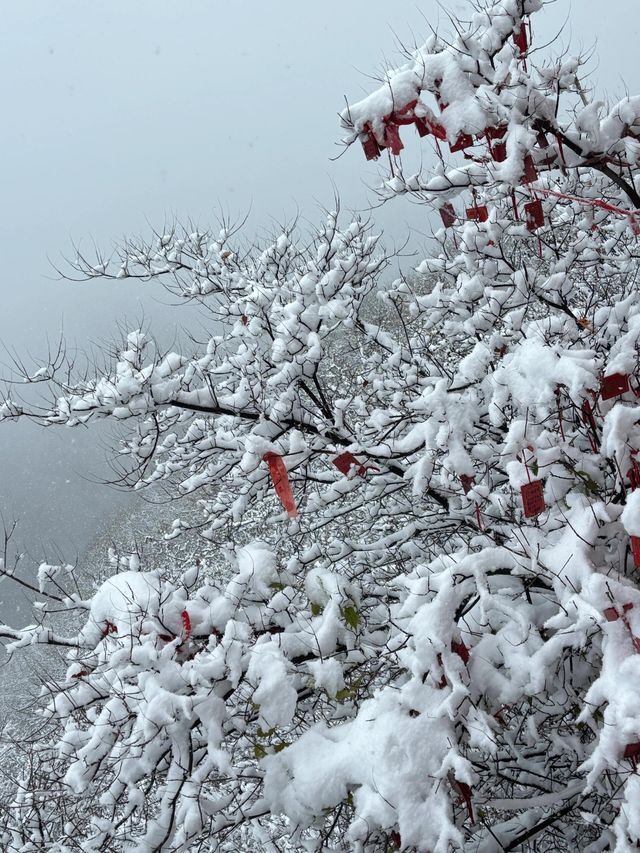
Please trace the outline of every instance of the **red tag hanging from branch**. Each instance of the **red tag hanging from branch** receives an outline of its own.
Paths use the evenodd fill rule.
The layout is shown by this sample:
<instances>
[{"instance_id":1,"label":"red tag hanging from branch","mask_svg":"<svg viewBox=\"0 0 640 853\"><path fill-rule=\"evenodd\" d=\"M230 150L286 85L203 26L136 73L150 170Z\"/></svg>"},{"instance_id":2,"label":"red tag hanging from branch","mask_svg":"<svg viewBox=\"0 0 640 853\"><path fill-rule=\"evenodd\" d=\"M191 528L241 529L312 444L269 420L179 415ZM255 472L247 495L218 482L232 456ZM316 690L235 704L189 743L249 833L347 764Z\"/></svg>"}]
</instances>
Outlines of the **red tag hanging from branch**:
<instances>
[{"instance_id":1,"label":"red tag hanging from branch","mask_svg":"<svg viewBox=\"0 0 640 853\"><path fill-rule=\"evenodd\" d=\"M456 779L452 771L448 771L448 779L450 784L459 797L459 802L464 802L470 822L474 823L474 818L472 804L472 788L466 783Z\"/></svg>"},{"instance_id":2,"label":"red tag hanging from branch","mask_svg":"<svg viewBox=\"0 0 640 853\"><path fill-rule=\"evenodd\" d=\"M525 23L522 23L519 28L513 35L513 40L519 52L519 57L522 58L526 55L528 48L527 32Z\"/></svg>"},{"instance_id":3,"label":"red tag hanging from branch","mask_svg":"<svg viewBox=\"0 0 640 853\"><path fill-rule=\"evenodd\" d=\"M630 390L629 378L626 374L616 373L602 378L601 383L601 397L603 401L622 395Z\"/></svg>"},{"instance_id":4,"label":"red tag hanging from branch","mask_svg":"<svg viewBox=\"0 0 640 853\"><path fill-rule=\"evenodd\" d=\"M462 488L465 495L467 494L475 483L475 476L462 474L459 478Z\"/></svg>"},{"instance_id":5,"label":"red tag hanging from branch","mask_svg":"<svg viewBox=\"0 0 640 853\"><path fill-rule=\"evenodd\" d=\"M417 98L407 104L402 109L394 111L389 117L389 121L399 125L410 125L415 121L414 111L417 104Z\"/></svg>"},{"instance_id":6,"label":"red tag hanging from branch","mask_svg":"<svg viewBox=\"0 0 640 853\"><path fill-rule=\"evenodd\" d=\"M545 504L543 488L543 482L539 480L534 480L520 487L524 513L525 518L532 518L537 516L545 510Z\"/></svg>"},{"instance_id":7,"label":"red tag hanging from branch","mask_svg":"<svg viewBox=\"0 0 640 853\"><path fill-rule=\"evenodd\" d=\"M183 635L185 640L190 638L191 633L192 629L190 617L186 609L181 612L181 619L183 627Z\"/></svg>"},{"instance_id":8,"label":"red tag hanging from branch","mask_svg":"<svg viewBox=\"0 0 640 853\"><path fill-rule=\"evenodd\" d=\"M640 471L635 463L627 472L627 476L631 490L634 490L640 488Z\"/></svg>"},{"instance_id":9,"label":"red tag hanging from branch","mask_svg":"<svg viewBox=\"0 0 640 853\"><path fill-rule=\"evenodd\" d=\"M497 126L489 127L485 128L484 132L486 137L488 141L492 141L502 139L505 135L507 131L507 125L499 125Z\"/></svg>"},{"instance_id":10,"label":"red tag hanging from branch","mask_svg":"<svg viewBox=\"0 0 640 853\"><path fill-rule=\"evenodd\" d=\"M291 486L289 481L288 474L284 461L277 453L269 452L263 455L263 460L267 463L276 494L290 518L296 518L298 514Z\"/></svg>"},{"instance_id":11,"label":"red tag hanging from branch","mask_svg":"<svg viewBox=\"0 0 640 853\"><path fill-rule=\"evenodd\" d=\"M589 400L585 398L582 403L581 407L581 411L585 425L591 428L595 432L597 428L593 410L593 406Z\"/></svg>"},{"instance_id":12,"label":"red tag hanging from branch","mask_svg":"<svg viewBox=\"0 0 640 853\"><path fill-rule=\"evenodd\" d=\"M385 147L389 148L394 155L398 156L404 147L399 134L399 129L397 125L393 123L390 123L385 126L384 137L384 141Z\"/></svg>"},{"instance_id":13,"label":"red tag hanging from branch","mask_svg":"<svg viewBox=\"0 0 640 853\"><path fill-rule=\"evenodd\" d=\"M630 601L622 605L622 615L615 606L610 606L603 611L603 614L608 622L614 622L621 618L626 619L626 613L633 608L633 604Z\"/></svg>"},{"instance_id":14,"label":"red tag hanging from branch","mask_svg":"<svg viewBox=\"0 0 640 853\"><path fill-rule=\"evenodd\" d=\"M438 139L445 142L447 138L446 130L443 125L429 119L416 116L414 120L419 136L423 137L429 134L433 134Z\"/></svg>"},{"instance_id":15,"label":"red tag hanging from branch","mask_svg":"<svg viewBox=\"0 0 640 853\"><path fill-rule=\"evenodd\" d=\"M360 137L365 156L368 161L376 159L380 156L381 149L369 125L365 126L365 135Z\"/></svg>"},{"instance_id":16,"label":"red tag hanging from branch","mask_svg":"<svg viewBox=\"0 0 640 853\"><path fill-rule=\"evenodd\" d=\"M631 466L627 473L627 477L632 491L640 487L640 467L638 464L636 459L638 451L631 450Z\"/></svg>"},{"instance_id":17,"label":"red tag hanging from branch","mask_svg":"<svg viewBox=\"0 0 640 853\"><path fill-rule=\"evenodd\" d=\"M493 160L499 163L505 161L507 156L506 143L502 142L495 142L490 148L490 152Z\"/></svg>"},{"instance_id":18,"label":"red tag hanging from branch","mask_svg":"<svg viewBox=\"0 0 640 853\"><path fill-rule=\"evenodd\" d=\"M525 220L526 226L529 231L533 232L544 225L544 215L542 203L541 199L536 199L536 200L529 202L524 205Z\"/></svg>"},{"instance_id":19,"label":"red tag hanging from branch","mask_svg":"<svg viewBox=\"0 0 640 853\"><path fill-rule=\"evenodd\" d=\"M422 138L430 134L432 131L427 120L422 117L417 116L414 118L414 122L419 135Z\"/></svg>"},{"instance_id":20,"label":"red tag hanging from branch","mask_svg":"<svg viewBox=\"0 0 640 853\"><path fill-rule=\"evenodd\" d=\"M541 148L545 149L549 147L549 141L546 135L543 130L538 130L536 138L537 145Z\"/></svg>"},{"instance_id":21,"label":"red tag hanging from branch","mask_svg":"<svg viewBox=\"0 0 640 853\"><path fill-rule=\"evenodd\" d=\"M348 475L352 467L357 467L357 476L364 477L367 470L365 466L360 464L356 458L352 453L345 451L337 456L332 460L332 464L342 473L346 476Z\"/></svg>"},{"instance_id":22,"label":"red tag hanging from branch","mask_svg":"<svg viewBox=\"0 0 640 853\"><path fill-rule=\"evenodd\" d=\"M451 203L447 203L440 207L439 211L444 227L447 228L454 226L456 219L456 214L454 209Z\"/></svg>"},{"instance_id":23,"label":"red tag hanging from branch","mask_svg":"<svg viewBox=\"0 0 640 853\"><path fill-rule=\"evenodd\" d=\"M634 635L628 620L627 613L633 608L633 604L630 601L622 605L622 613L616 606L610 606L603 611L603 614L608 622L617 622L620 618L630 635L633 646L636 653L640 653L640 639Z\"/></svg>"},{"instance_id":24,"label":"red tag hanging from branch","mask_svg":"<svg viewBox=\"0 0 640 853\"><path fill-rule=\"evenodd\" d=\"M453 640L451 646L452 652L458 655L462 660L467 665L470 659L470 655L469 651L464 642Z\"/></svg>"},{"instance_id":25,"label":"red tag hanging from branch","mask_svg":"<svg viewBox=\"0 0 640 853\"><path fill-rule=\"evenodd\" d=\"M523 159L523 171L520 182L524 184L530 183L536 181L539 177L535 163L531 155L526 155Z\"/></svg>"},{"instance_id":26,"label":"red tag hanging from branch","mask_svg":"<svg viewBox=\"0 0 640 853\"><path fill-rule=\"evenodd\" d=\"M470 135L462 133L457 138L454 143L450 143L450 151L453 153L464 150L472 146L473 144L473 139Z\"/></svg>"},{"instance_id":27,"label":"red tag hanging from branch","mask_svg":"<svg viewBox=\"0 0 640 853\"><path fill-rule=\"evenodd\" d=\"M592 451L596 454L598 451L598 438L597 427L594 415L594 410L592 405L588 399L582 401L581 412L584 425L589 428L588 437Z\"/></svg>"},{"instance_id":28,"label":"red tag hanging from branch","mask_svg":"<svg viewBox=\"0 0 640 853\"><path fill-rule=\"evenodd\" d=\"M630 743L625 746L624 754L624 758L634 760L640 757L640 742L633 742L635 743Z\"/></svg>"},{"instance_id":29,"label":"red tag hanging from branch","mask_svg":"<svg viewBox=\"0 0 640 853\"><path fill-rule=\"evenodd\" d=\"M484 205L471 207L466 209L466 215L468 219L474 221L483 222L487 221L488 217L488 208Z\"/></svg>"}]
</instances>

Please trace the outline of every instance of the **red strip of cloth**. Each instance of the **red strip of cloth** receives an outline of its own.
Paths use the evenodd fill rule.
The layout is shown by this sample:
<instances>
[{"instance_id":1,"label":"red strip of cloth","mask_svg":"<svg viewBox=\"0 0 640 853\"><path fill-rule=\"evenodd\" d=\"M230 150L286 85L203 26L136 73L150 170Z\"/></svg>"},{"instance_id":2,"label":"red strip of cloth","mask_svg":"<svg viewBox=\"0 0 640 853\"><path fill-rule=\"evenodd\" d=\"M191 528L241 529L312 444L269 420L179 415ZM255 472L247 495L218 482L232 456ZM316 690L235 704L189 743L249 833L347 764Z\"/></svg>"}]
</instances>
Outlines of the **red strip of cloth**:
<instances>
[{"instance_id":1,"label":"red strip of cloth","mask_svg":"<svg viewBox=\"0 0 640 853\"><path fill-rule=\"evenodd\" d=\"M293 494L286 467L282 457L273 452L269 452L263 455L263 460L267 463L276 494L285 510L290 518L296 518L298 513Z\"/></svg>"}]
</instances>

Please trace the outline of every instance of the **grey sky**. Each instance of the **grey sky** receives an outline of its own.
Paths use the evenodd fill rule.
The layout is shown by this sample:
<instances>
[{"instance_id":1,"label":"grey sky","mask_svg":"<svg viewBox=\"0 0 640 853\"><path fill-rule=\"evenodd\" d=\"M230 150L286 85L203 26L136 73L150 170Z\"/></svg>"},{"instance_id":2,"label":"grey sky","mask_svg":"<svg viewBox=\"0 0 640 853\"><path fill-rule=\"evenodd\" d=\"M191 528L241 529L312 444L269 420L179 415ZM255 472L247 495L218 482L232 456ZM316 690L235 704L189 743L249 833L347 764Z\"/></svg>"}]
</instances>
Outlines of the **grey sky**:
<instances>
[{"instance_id":1,"label":"grey sky","mask_svg":"<svg viewBox=\"0 0 640 853\"><path fill-rule=\"evenodd\" d=\"M125 233L142 231L175 215L207 222L219 207L235 215L253 207L249 228L257 229L293 216L298 208L310 219L317 218L317 203L331 204L334 181L347 207L364 205L376 172L355 149L334 163L329 159L340 151L336 114L346 94L353 101L372 87L367 77L387 60L397 61L394 32L408 42L427 33L426 21L444 20L435 1L325 0L321 3L193 0L115 0L88 3L84 0L3 0L0 40L0 86L4 119L0 128L2 205L0 210L3 253L0 341L21 351L42 352L45 335L57 338L63 317L67 336L79 342L108 336L117 317L145 314L166 329L174 322L174 313L152 302L150 293L133 286L73 286L51 280L47 256L57 260L73 238L90 247L92 238L104 246ZM53 538L83 548L97 519L113 505L112 494L80 481L73 470L85 471L95 452L91 435L4 426L0 428L0 509L22 518L22 536L33 548ZM588 48L598 39L595 73L609 93L623 93L623 77L632 91L640 90L635 54L638 31L638 1L559 0L534 21L536 40L551 37L571 9L571 21L561 41ZM379 219L392 237L403 238L406 220L419 229L426 218L425 211L400 202L380 212ZM450 7L466 7L460 0L452 0Z\"/></svg>"}]
</instances>

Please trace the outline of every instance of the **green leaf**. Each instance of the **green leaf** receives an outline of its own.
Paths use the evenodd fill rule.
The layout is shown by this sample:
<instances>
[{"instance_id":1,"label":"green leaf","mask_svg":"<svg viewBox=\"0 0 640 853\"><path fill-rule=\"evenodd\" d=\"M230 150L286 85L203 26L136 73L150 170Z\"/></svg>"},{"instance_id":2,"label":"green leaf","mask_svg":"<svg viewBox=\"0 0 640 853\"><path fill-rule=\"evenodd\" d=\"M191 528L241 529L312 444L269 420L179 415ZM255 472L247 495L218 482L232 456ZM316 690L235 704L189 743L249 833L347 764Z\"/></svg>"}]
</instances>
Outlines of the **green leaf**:
<instances>
[{"instance_id":1,"label":"green leaf","mask_svg":"<svg viewBox=\"0 0 640 853\"><path fill-rule=\"evenodd\" d=\"M313 616L317 616L321 614L322 610L322 609L321 605L314 602L312 602L311 605L311 612Z\"/></svg>"},{"instance_id":2,"label":"green leaf","mask_svg":"<svg viewBox=\"0 0 640 853\"><path fill-rule=\"evenodd\" d=\"M267 738L271 736L275 731L275 728L270 728L269 730L265 731L258 727L256 733L259 738Z\"/></svg>"},{"instance_id":3,"label":"green leaf","mask_svg":"<svg viewBox=\"0 0 640 853\"><path fill-rule=\"evenodd\" d=\"M335 697L339 701L344 701L348 699L353 697L354 691L350 688L345 687L337 691Z\"/></svg>"},{"instance_id":4,"label":"green leaf","mask_svg":"<svg viewBox=\"0 0 640 853\"><path fill-rule=\"evenodd\" d=\"M355 631L360 623L360 615L355 607L351 605L349 605L344 608L343 612L343 616L348 627Z\"/></svg>"},{"instance_id":5,"label":"green leaf","mask_svg":"<svg viewBox=\"0 0 640 853\"><path fill-rule=\"evenodd\" d=\"M274 753L278 753L285 749L289 744L286 742L280 742L274 746Z\"/></svg>"},{"instance_id":6,"label":"green leaf","mask_svg":"<svg viewBox=\"0 0 640 853\"><path fill-rule=\"evenodd\" d=\"M337 691L335 695L336 700L343 701L351 699L355 697L363 679L362 678L358 678L349 686Z\"/></svg>"},{"instance_id":7,"label":"green leaf","mask_svg":"<svg viewBox=\"0 0 640 853\"><path fill-rule=\"evenodd\" d=\"M266 750L261 744L256 744L254 747L254 755L256 759L260 759L264 758L267 754Z\"/></svg>"},{"instance_id":8,"label":"green leaf","mask_svg":"<svg viewBox=\"0 0 640 853\"><path fill-rule=\"evenodd\" d=\"M599 490L598 484L584 471L576 471L577 476L578 476L584 485L586 491L592 494L597 494Z\"/></svg>"}]
</instances>

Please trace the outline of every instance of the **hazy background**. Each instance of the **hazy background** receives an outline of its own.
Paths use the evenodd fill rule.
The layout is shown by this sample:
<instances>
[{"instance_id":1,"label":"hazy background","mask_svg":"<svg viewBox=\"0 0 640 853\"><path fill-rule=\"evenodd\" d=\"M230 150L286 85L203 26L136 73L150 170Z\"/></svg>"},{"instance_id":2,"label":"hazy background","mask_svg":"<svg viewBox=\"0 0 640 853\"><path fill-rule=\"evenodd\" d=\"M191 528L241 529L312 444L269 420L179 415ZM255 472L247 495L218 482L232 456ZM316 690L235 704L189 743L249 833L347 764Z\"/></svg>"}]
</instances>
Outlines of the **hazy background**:
<instances>
[{"instance_id":1,"label":"hazy background","mask_svg":"<svg viewBox=\"0 0 640 853\"><path fill-rule=\"evenodd\" d=\"M0 0L0 90L2 109L0 137L1 344L24 355L45 353L47 337L55 342L63 326L67 340L80 345L109 337L117 319L127 318L132 329L142 316L162 337L169 337L182 316L153 298L162 294L129 283L72 285L55 280L49 259L58 263L73 239L89 250L93 241L104 247L125 234L143 232L174 218L210 222L219 211L239 216L252 209L246 233L257 233L298 213L316 221L320 204L332 205L333 184L339 189L344 207L365 207L378 170L355 147L339 160L337 112L343 107L343 95L354 101L374 85L368 77L387 62L397 62L396 38L419 43L431 24L447 23L435 1L371 0L304 2L293 0L216 2L212 0L102 0ZM27 423L0 425L0 509L5 517L20 519L20 542L37 559L54 556L54 543L71 559L82 552L124 497L82 478L106 474L97 435L93 430L41 430ZM553 51L572 41L574 49L597 49L590 65L604 92L623 95L625 79L632 93L640 89L636 56L640 13L637 1L559 0L533 19L536 44L552 38L569 14L569 24ZM403 241L408 227L414 228L410 246L419 251L428 212L400 200L375 214L391 239ZM6 585L0 587L0 615L19 606ZM448 7L465 12L467 4L454 0Z\"/></svg>"}]
</instances>

